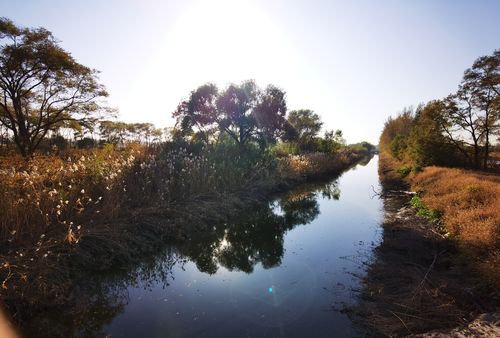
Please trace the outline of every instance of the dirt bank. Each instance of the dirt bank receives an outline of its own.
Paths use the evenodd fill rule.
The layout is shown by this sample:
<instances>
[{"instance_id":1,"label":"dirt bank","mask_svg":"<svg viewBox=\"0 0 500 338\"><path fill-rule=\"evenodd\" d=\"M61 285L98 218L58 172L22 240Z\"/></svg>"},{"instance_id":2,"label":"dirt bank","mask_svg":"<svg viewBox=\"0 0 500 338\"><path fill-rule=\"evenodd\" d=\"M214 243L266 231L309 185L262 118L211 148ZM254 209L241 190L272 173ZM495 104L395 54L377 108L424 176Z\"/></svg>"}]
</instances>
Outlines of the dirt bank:
<instances>
[{"instance_id":1,"label":"dirt bank","mask_svg":"<svg viewBox=\"0 0 500 338\"><path fill-rule=\"evenodd\" d=\"M443 236L439 226L416 215L416 211L409 205L410 196L403 192L408 189L406 184L388 164L381 159L380 164L381 183L384 189L380 196L384 201L385 217L383 225L384 233L382 242L375 252L375 259L368 269L367 274L363 281L364 286L358 306L351 310L351 316L363 326L368 336L411 336L424 333L426 337L447 336L466 330L471 322L473 328L480 328L481 336L498 336L498 321L499 299L483 281L476 276L455 242ZM484 313L482 321L473 321L480 315ZM483 318L492 319L487 321Z\"/></svg>"}]
</instances>

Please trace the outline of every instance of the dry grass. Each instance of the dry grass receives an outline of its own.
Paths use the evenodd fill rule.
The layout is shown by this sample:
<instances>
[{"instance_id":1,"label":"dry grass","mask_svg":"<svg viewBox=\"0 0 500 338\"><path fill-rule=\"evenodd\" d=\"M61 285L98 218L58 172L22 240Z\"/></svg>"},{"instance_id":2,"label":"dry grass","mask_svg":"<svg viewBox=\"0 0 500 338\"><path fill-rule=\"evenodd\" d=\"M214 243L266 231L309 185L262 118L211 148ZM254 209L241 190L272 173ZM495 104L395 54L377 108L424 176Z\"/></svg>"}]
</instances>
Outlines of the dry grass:
<instances>
[{"instance_id":1,"label":"dry grass","mask_svg":"<svg viewBox=\"0 0 500 338\"><path fill-rule=\"evenodd\" d=\"M25 244L44 237L47 231L59 230L69 242L76 242L84 222L90 217L95 218L103 211L108 214L115 210L123 190L122 176L124 171L129 170L140 154L139 150L132 149L121 152L102 150L82 152L75 152L66 158L51 156L38 156L26 163L18 157L1 158L0 163L0 236L2 244Z\"/></svg>"},{"instance_id":2,"label":"dry grass","mask_svg":"<svg viewBox=\"0 0 500 338\"><path fill-rule=\"evenodd\" d=\"M412 188L422 193L424 203L430 208L437 209L441 213L445 226L451 234L459 237L460 241L479 248L491 248L500 245L500 176L491 174L454 169L435 167L428 167L422 172L411 177Z\"/></svg>"},{"instance_id":3,"label":"dry grass","mask_svg":"<svg viewBox=\"0 0 500 338\"><path fill-rule=\"evenodd\" d=\"M423 172L410 176L410 181L414 190L421 192L422 198L427 207L437 210L442 216L442 220L446 229L452 237L457 239L458 243L469 253L476 258L479 271L500 290L500 175L465 170L435 167L428 167Z\"/></svg>"},{"instance_id":4,"label":"dry grass","mask_svg":"<svg viewBox=\"0 0 500 338\"><path fill-rule=\"evenodd\" d=\"M284 180L301 180L307 177L312 177L335 172L339 172L347 168L365 155L354 152L346 148L334 154L322 153L319 152L300 155L290 155L278 159L278 176Z\"/></svg>"}]
</instances>

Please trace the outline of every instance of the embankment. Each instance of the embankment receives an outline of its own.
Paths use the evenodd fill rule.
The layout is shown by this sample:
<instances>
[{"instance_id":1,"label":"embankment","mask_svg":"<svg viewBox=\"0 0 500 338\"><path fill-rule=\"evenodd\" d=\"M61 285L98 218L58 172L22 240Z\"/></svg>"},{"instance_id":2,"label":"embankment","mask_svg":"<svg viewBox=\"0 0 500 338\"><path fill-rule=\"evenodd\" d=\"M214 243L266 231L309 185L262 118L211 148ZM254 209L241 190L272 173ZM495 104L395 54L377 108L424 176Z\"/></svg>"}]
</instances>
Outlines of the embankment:
<instances>
[{"instance_id":1,"label":"embankment","mask_svg":"<svg viewBox=\"0 0 500 338\"><path fill-rule=\"evenodd\" d=\"M404 180L404 170L398 170L402 165L383 153L378 164L385 212L383 241L376 250L374 260L368 269L359 305L351 311L351 315L363 325L370 336L405 336L423 333L446 336L451 328L466 326L480 314L498 312L499 303L497 284L499 276L493 274L494 266L486 270L476 262L482 253L475 248L468 247L464 230L470 223L460 223L461 232L451 232L450 220L456 220L454 208L466 208L465 204L470 202L465 195L454 194L455 202L445 197L452 191L445 192L443 184L456 186L455 191L462 191L457 186L468 184L487 185L490 180L481 178L473 182L462 182L456 175L466 175L463 171L439 168L427 168L421 173L412 174ZM419 211L413 208L416 198L407 190L417 191L424 204ZM490 329L499 323L483 322L485 332L494 336L495 332ZM434 209L440 217L440 221L430 220L429 215L435 215ZM488 223L479 222L476 229L483 229ZM482 196L486 202L488 196L485 192ZM489 237L488 244L494 242L494 238ZM497 318L494 316L484 316L480 318Z\"/></svg>"}]
</instances>

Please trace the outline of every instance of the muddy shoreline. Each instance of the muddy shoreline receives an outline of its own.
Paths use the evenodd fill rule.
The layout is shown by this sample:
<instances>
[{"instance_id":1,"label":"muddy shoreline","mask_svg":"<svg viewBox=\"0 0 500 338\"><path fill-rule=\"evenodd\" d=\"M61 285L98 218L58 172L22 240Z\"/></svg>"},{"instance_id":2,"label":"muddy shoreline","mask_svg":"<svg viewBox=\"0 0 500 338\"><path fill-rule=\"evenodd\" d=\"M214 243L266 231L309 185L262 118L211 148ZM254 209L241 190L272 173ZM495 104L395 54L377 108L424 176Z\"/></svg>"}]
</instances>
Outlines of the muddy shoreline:
<instances>
[{"instance_id":1,"label":"muddy shoreline","mask_svg":"<svg viewBox=\"0 0 500 338\"><path fill-rule=\"evenodd\" d=\"M350 316L364 328L365 335L370 337L407 336L433 337L466 336L465 332L472 332L471 336L499 336L499 298L473 272L470 265L454 242L442 235L442 230L439 225L418 216L409 203L411 196L405 193L408 187L405 181L391 168L381 160L379 169L385 215L383 225L384 232L381 244L376 248L372 264L368 267L366 276L362 281L363 286L358 305L348 310Z\"/></svg>"}]
</instances>

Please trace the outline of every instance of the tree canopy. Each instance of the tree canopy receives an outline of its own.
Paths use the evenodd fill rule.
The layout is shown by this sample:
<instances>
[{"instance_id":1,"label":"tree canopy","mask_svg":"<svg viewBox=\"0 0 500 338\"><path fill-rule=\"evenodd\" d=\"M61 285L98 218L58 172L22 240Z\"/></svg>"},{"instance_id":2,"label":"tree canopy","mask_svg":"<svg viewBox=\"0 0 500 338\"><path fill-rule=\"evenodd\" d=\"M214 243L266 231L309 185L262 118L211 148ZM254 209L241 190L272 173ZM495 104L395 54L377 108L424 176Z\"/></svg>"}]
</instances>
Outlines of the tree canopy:
<instances>
[{"instance_id":1,"label":"tree canopy","mask_svg":"<svg viewBox=\"0 0 500 338\"><path fill-rule=\"evenodd\" d=\"M309 109L301 109L299 110L295 110L290 112L288 118L289 123L293 126L297 134L298 140L312 140L316 136L317 136L321 129L323 124L319 115Z\"/></svg>"},{"instance_id":2,"label":"tree canopy","mask_svg":"<svg viewBox=\"0 0 500 338\"><path fill-rule=\"evenodd\" d=\"M184 135L197 134L208 144L215 135L225 134L236 143L241 146L251 141L257 141L262 145L274 142L285 134L287 127L287 122L285 118L287 110L285 94L282 90L273 85L269 85L263 90L259 88L253 80L247 80L238 85L231 84L221 92L214 84L205 84L191 92L187 100L181 102L173 115L177 121L177 125L182 131Z\"/></svg>"},{"instance_id":3,"label":"tree canopy","mask_svg":"<svg viewBox=\"0 0 500 338\"><path fill-rule=\"evenodd\" d=\"M43 28L25 28L15 25L11 20L0 17L0 123L12 132L14 141L22 155L26 157L32 154L49 131L74 122L85 124L90 124L94 122L95 113L101 109L98 99L108 95L102 85L98 83L97 71L84 66L76 61L68 52L61 48L51 32Z\"/></svg>"}]
</instances>

